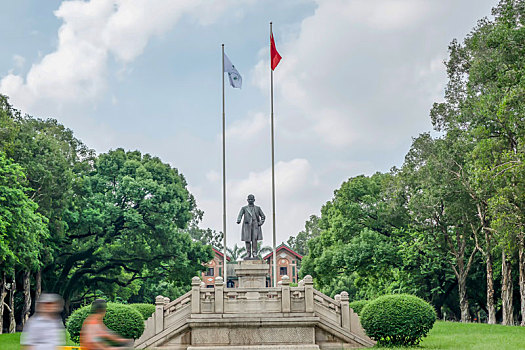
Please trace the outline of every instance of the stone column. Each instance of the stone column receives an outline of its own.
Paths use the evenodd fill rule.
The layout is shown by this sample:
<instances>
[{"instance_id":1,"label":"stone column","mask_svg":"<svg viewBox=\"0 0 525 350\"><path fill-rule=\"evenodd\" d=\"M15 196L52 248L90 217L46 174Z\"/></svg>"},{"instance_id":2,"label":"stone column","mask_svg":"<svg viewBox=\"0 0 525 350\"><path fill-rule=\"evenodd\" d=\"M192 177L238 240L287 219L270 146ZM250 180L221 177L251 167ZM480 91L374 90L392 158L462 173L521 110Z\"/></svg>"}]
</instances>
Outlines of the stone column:
<instances>
[{"instance_id":1,"label":"stone column","mask_svg":"<svg viewBox=\"0 0 525 350\"><path fill-rule=\"evenodd\" d=\"M314 312L314 306L313 285L313 281L312 276L308 275L302 280L304 281L305 289L305 312Z\"/></svg>"},{"instance_id":2,"label":"stone column","mask_svg":"<svg viewBox=\"0 0 525 350\"><path fill-rule=\"evenodd\" d=\"M348 292L345 291L341 292L341 300L340 304L341 312L341 327L347 330L350 330L350 314L349 301L349 297Z\"/></svg>"},{"instance_id":3,"label":"stone column","mask_svg":"<svg viewBox=\"0 0 525 350\"><path fill-rule=\"evenodd\" d=\"M192 314L196 314L200 313L200 297L201 279L197 276L196 276L192 278L191 306L191 312Z\"/></svg>"},{"instance_id":4,"label":"stone column","mask_svg":"<svg viewBox=\"0 0 525 350\"><path fill-rule=\"evenodd\" d=\"M224 283L223 278L219 276L215 278L215 289L214 287L215 295L215 313L220 313L221 315L224 311L224 296L223 298L224 290Z\"/></svg>"},{"instance_id":5,"label":"stone column","mask_svg":"<svg viewBox=\"0 0 525 350\"><path fill-rule=\"evenodd\" d=\"M282 310L280 310L284 313L288 313L291 312L291 308L290 287L290 279L288 276L284 275L282 278L281 293L282 291Z\"/></svg>"},{"instance_id":6,"label":"stone column","mask_svg":"<svg viewBox=\"0 0 525 350\"><path fill-rule=\"evenodd\" d=\"M154 316L155 328L155 334L157 334L161 332L164 328L164 312L165 298L160 295L156 297L156 299L155 303L156 307Z\"/></svg>"}]
</instances>

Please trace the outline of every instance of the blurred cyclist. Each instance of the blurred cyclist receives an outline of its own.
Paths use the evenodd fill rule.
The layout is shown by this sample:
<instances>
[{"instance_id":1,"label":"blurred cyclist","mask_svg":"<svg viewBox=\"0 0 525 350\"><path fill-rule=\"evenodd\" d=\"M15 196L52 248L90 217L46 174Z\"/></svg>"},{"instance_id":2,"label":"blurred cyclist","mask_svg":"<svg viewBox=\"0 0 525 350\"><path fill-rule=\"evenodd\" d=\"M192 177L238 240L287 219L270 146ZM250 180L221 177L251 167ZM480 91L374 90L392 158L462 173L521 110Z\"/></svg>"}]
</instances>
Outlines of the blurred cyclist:
<instances>
[{"instance_id":1,"label":"blurred cyclist","mask_svg":"<svg viewBox=\"0 0 525 350\"><path fill-rule=\"evenodd\" d=\"M35 314L29 319L24 328L20 342L22 350L56 350L57 347L65 345L65 331L60 314L63 308L63 300L59 294L53 294L43 293L37 301Z\"/></svg>"},{"instance_id":2,"label":"blurred cyclist","mask_svg":"<svg viewBox=\"0 0 525 350\"><path fill-rule=\"evenodd\" d=\"M118 349L122 349L122 347L132 347L132 340L122 338L117 335L106 327L103 322L103 319L106 313L107 306L105 300L101 299L96 299L91 306L91 313L84 322L80 334L80 346L85 350L97 350Z\"/></svg>"}]
</instances>

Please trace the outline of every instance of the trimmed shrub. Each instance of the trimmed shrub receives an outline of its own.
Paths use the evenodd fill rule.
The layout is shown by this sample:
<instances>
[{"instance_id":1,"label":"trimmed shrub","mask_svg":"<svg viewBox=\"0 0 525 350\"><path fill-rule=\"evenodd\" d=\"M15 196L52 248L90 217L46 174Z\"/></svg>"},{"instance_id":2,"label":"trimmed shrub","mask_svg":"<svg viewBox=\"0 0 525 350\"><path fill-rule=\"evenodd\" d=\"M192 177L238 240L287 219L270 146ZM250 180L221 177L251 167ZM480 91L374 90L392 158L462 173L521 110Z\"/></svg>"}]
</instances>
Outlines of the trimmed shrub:
<instances>
[{"instance_id":1,"label":"trimmed shrub","mask_svg":"<svg viewBox=\"0 0 525 350\"><path fill-rule=\"evenodd\" d=\"M362 325L369 337L377 341L379 345L386 346L406 346L417 345L428 333L436 320L436 314L434 308L429 304L416 296L405 294L397 295L385 295L369 302L361 309L360 320Z\"/></svg>"},{"instance_id":2,"label":"trimmed shrub","mask_svg":"<svg viewBox=\"0 0 525 350\"><path fill-rule=\"evenodd\" d=\"M142 314L134 308L128 305L115 303L107 303L107 311L103 320L105 325L111 330L125 338L132 339L136 339L141 336L144 330L144 320ZM84 321L88 316L90 314L91 306L89 305L78 309L71 314L66 323L66 327L70 335L71 340L79 344L80 331Z\"/></svg>"},{"instance_id":3,"label":"trimmed shrub","mask_svg":"<svg viewBox=\"0 0 525 350\"><path fill-rule=\"evenodd\" d=\"M357 300L349 303L350 308L352 308L354 312L360 315L363 308L366 304L370 302L369 300Z\"/></svg>"},{"instance_id":4,"label":"trimmed shrub","mask_svg":"<svg viewBox=\"0 0 525 350\"><path fill-rule=\"evenodd\" d=\"M151 304L141 303L137 303L133 304L128 304L132 307L138 311L142 314L144 320L146 320L154 313L156 308L155 305Z\"/></svg>"}]
</instances>

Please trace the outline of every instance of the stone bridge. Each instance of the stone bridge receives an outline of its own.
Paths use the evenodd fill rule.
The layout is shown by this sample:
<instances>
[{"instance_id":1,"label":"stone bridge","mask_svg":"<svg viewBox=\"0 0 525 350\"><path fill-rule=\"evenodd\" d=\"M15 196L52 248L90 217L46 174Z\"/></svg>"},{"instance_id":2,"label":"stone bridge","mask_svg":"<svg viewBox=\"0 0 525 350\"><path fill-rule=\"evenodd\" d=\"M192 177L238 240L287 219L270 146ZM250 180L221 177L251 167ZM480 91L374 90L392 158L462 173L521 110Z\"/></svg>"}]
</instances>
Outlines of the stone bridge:
<instances>
[{"instance_id":1,"label":"stone bridge","mask_svg":"<svg viewBox=\"0 0 525 350\"><path fill-rule=\"evenodd\" d=\"M330 350L369 347L374 345L374 341L367 337L362 328L358 317L349 306L348 293L342 292L333 299L314 289L311 276L307 276L300 282L298 287L290 287L289 277L285 276L278 287L252 288L225 288L222 278L216 278L214 288L204 288L198 276L192 279L192 290L174 301L160 296L156 298L156 312L147 320L144 333L135 343L135 349L194 350L213 350L217 349L246 350L259 349Z\"/></svg>"}]
</instances>

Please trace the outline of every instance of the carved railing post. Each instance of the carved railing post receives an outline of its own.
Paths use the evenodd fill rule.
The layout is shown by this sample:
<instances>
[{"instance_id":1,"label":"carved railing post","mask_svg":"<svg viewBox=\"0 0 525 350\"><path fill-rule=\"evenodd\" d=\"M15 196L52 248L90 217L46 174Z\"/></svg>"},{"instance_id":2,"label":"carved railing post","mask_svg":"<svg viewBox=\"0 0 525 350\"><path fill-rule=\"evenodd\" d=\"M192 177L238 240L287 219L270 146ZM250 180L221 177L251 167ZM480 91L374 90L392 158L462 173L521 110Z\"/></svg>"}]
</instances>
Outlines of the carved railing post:
<instances>
[{"instance_id":1,"label":"carved railing post","mask_svg":"<svg viewBox=\"0 0 525 350\"><path fill-rule=\"evenodd\" d=\"M308 275L302 280L304 281L305 291L305 312L314 312L314 302L313 285L313 281L312 276Z\"/></svg>"},{"instance_id":2,"label":"carved railing post","mask_svg":"<svg viewBox=\"0 0 525 350\"><path fill-rule=\"evenodd\" d=\"M215 278L215 313L221 313L221 315L224 311L224 283L223 278L219 276Z\"/></svg>"},{"instance_id":3,"label":"carved railing post","mask_svg":"<svg viewBox=\"0 0 525 350\"><path fill-rule=\"evenodd\" d=\"M341 327L347 330L350 330L350 315L349 300L349 296L347 292L343 291L340 296L341 320Z\"/></svg>"},{"instance_id":4,"label":"carved railing post","mask_svg":"<svg viewBox=\"0 0 525 350\"><path fill-rule=\"evenodd\" d=\"M282 292L282 311L283 313L287 313L291 312L291 307L290 286L290 279L288 276L284 275L282 278L281 290Z\"/></svg>"},{"instance_id":5,"label":"carved railing post","mask_svg":"<svg viewBox=\"0 0 525 350\"><path fill-rule=\"evenodd\" d=\"M191 312L192 314L196 314L200 313L200 297L201 279L197 276L196 276L192 278L192 280L191 307Z\"/></svg>"},{"instance_id":6,"label":"carved railing post","mask_svg":"<svg viewBox=\"0 0 525 350\"><path fill-rule=\"evenodd\" d=\"M155 303L156 307L154 316L155 326L155 333L157 334L161 332L164 328L164 312L165 298L160 295L156 297Z\"/></svg>"}]
</instances>

